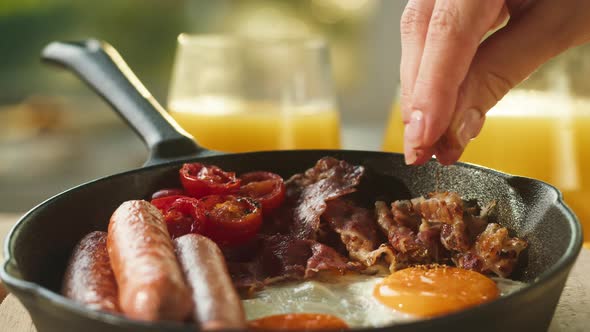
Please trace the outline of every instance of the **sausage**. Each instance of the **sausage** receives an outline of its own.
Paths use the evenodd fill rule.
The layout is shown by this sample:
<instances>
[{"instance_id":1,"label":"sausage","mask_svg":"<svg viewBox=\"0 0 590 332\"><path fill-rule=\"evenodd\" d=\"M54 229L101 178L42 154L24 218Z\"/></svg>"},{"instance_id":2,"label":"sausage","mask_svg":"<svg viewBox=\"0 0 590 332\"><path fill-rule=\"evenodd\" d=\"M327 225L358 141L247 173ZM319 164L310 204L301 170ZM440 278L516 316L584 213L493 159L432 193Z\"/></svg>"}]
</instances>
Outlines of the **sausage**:
<instances>
[{"instance_id":1,"label":"sausage","mask_svg":"<svg viewBox=\"0 0 590 332\"><path fill-rule=\"evenodd\" d=\"M193 319L200 324L202 330L237 329L246 327L245 314L239 297L232 283L224 258L220 249L213 241L203 236L195 234L186 234L174 240L175 249L188 283L192 289L193 305Z\"/></svg>"},{"instance_id":2,"label":"sausage","mask_svg":"<svg viewBox=\"0 0 590 332\"><path fill-rule=\"evenodd\" d=\"M125 201L113 214L109 222L107 245L109 255L116 280L119 286L119 304L123 313L130 318L148 321L166 320L181 321L188 317L192 308L192 302L189 289L185 281L179 264L176 258L172 241L170 237L163 217L159 210L148 202L141 200Z\"/></svg>"},{"instance_id":3,"label":"sausage","mask_svg":"<svg viewBox=\"0 0 590 332\"><path fill-rule=\"evenodd\" d=\"M107 232L94 231L86 235L75 247L70 258L64 277L62 287L62 294L71 299L85 305L94 310L101 310L115 313L119 312L117 284L111 267L107 250Z\"/></svg>"}]
</instances>

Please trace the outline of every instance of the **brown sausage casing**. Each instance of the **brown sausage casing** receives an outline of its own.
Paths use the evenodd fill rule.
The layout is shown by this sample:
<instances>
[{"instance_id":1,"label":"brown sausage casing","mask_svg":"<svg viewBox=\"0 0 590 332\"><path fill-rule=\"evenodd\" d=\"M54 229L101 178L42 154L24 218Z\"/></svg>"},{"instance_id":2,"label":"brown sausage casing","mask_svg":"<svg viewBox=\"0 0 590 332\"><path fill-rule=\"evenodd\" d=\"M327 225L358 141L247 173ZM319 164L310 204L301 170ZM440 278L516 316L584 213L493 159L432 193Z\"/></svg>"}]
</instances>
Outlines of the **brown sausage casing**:
<instances>
[{"instance_id":1,"label":"brown sausage casing","mask_svg":"<svg viewBox=\"0 0 590 332\"><path fill-rule=\"evenodd\" d=\"M181 321L189 316L192 306L190 290L186 284L179 264L176 258L173 245L162 215L158 209L146 201L137 200L124 202L113 214L109 224L107 245L112 267L119 287L119 304L122 311L130 318L149 321L166 320Z\"/></svg>"},{"instance_id":2,"label":"brown sausage casing","mask_svg":"<svg viewBox=\"0 0 590 332\"><path fill-rule=\"evenodd\" d=\"M64 276L62 288L62 294L67 297L87 306L91 309L113 312L119 312L117 286L109 260L107 249L107 233L96 231L88 234L80 241L74 249L70 258L67 269Z\"/></svg>"},{"instance_id":3,"label":"brown sausage casing","mask_svg":"<svg viewBox=\"0 0 590 332\"><path fill-rule=\"evenodd\" d=\"M222 252L214 242L203 236L195 234L187 234L174 240L177 255L185 274L187 281L192 289L194 307L193 312L193 317L200 325L202 330L233 329L246 328L245 316L241 302L230 278Z\"/></svg>"}]
</instances>

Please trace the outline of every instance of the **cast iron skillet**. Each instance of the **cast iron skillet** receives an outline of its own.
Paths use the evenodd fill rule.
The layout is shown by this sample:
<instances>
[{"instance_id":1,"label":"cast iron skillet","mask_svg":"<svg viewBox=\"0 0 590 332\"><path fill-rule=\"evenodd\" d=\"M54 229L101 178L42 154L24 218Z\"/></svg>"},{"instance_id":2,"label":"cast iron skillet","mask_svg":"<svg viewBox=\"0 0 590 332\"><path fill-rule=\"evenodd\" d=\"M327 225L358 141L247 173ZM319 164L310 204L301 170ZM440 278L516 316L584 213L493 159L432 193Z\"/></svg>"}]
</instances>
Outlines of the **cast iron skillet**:
<instances>
[{"instance_id":1,"label":"cast iron skillet","mask_svg":"<svg viewBox=\"0 0 590 332\"><path fill-rule=\"evenodd\" d=\"M26 306L39 332L81 330L87 332L112 331L192 331L194 326L166 322L151 324L129 320L119 316L89 310L59 295L60 283L69 254L77 241L92 230L106 230L110 215L123 201L149 197L156 189L177 184L177 170L184 161L199 161L218 165L226 169L241 172L256 170L268 170L286 177L311 167L320 158L328 155L366 166L367 174L361 189L370 194L370 200L379 197L389 199L409 198L436 190L455 190L464 197L486 203L494 199L498 201L497 220L530 242L530 246L525 252L513 277L530 283L527 287L511 295L477 307L440 318L364 331L542 331L548 328L569 271L581 247L581 226L556 189L540 181L512 176L480 167L465 164L443 167L433 161L422 167L406 167L400 154L359 151L321 150L260 152L236 154L222 154L203 149L171 119L141 84L112 47L95 39L76 43L51 43L43 52L43 59L62 65L75 72L110 103L113 107L143 139L149 148L150 156L144 167L100 179L75 187L49 199L28 212L11 231L5 245L5 262L0 275L6 286Z\"/></svg>"}]
</instances>

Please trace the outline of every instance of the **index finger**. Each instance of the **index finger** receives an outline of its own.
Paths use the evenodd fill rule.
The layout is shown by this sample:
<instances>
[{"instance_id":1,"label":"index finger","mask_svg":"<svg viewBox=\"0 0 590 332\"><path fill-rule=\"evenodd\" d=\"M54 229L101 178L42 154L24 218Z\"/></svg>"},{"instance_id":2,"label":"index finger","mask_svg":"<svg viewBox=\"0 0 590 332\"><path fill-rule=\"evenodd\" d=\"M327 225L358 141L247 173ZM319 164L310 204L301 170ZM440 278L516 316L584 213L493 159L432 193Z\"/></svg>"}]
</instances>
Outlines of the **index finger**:
<instances>
[{"instance_id":1,"label":"index finger","mask_svg":"<svg viewBox=\"0 0 590 332\"><path fill-rule=\"evenodd\" d=\"M450 123L456 104L459 88L464 79L481 40L490 27L494 24L499 15L504 4L504 0L488 0L484 1L462 0L437 0L431 17L419 71L415 82L411 105L412 112L421 112L424 123L420 126L415 126L424 132L409 136L414 138L414 142L404 142L415 149L431 148L446 130Z\"/></svg>"},{"instance_id":2,"label":"index finger","mask_svg":"<svg viewBox=\"0 0 590 332\"><path fill-rule=\"evenodd\" d=\"M400 102L402 114L402 119L405 125L409 122L410 108L411 98L413 93L414 83L419 70L421 60L430 19L435 4L435 0L409 0L402 15L400 22L401 46L400 77Z\"/></svg>"}]
</instances>

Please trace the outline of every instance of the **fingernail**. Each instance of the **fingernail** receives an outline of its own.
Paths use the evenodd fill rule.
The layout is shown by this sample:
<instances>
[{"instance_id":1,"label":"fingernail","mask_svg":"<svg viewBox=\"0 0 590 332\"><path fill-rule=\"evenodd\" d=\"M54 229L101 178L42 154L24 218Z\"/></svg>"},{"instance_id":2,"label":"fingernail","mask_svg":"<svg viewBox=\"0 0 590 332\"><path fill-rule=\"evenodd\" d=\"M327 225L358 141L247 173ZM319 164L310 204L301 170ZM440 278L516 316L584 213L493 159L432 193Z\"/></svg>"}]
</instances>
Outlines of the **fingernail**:
<instances>
[{"instance_id":1,"label":"fingernail","mask_svg":"<svg viewBox=\"0 0 590 332\"><path fill-rule=\"evenodd\" d=\"M406 165L412 165L417 159L416 151L411 148L406 146L405 148L404 146L404 156Z\"/></svg>"},{"instance_id":2,"label":"fingernail","mask_svg":"<svg viewBox=\"0 0 590 332\"><path fill-rule=\"evenodd\" d=\"M481 127L482 113L476 109L473 108L466 111L463 117L463 121L458 130L457 131L457 138L462 148L464 148L469 142L472 139L477 135Z\"/></svg>"},{"instance_id":3,"label":"fingernail","mask_svg":"<svg viewBox=\"0 0 590 332\"><path fill-rule=\"evenodd\" d=\"M406 165L413 165L417 160L419 158L423 155L423 151L421 150L416 150L411 147L407 146L404 149L404 156Z\"/></svg>"},{"instance_id":4,"label":"fingernail","mask_svg":"<svg viewBox=\"0 0 590 332\"><path fill-rule=\"evenodd\" d=\"M410 115L410 121L405 127L404 131L404 135L405 145L409 147L414 148L420 146L422 141L422 137L424 132L424 128L423 113L419 110L414 110Z\"/></svg>"}]
</instances>

